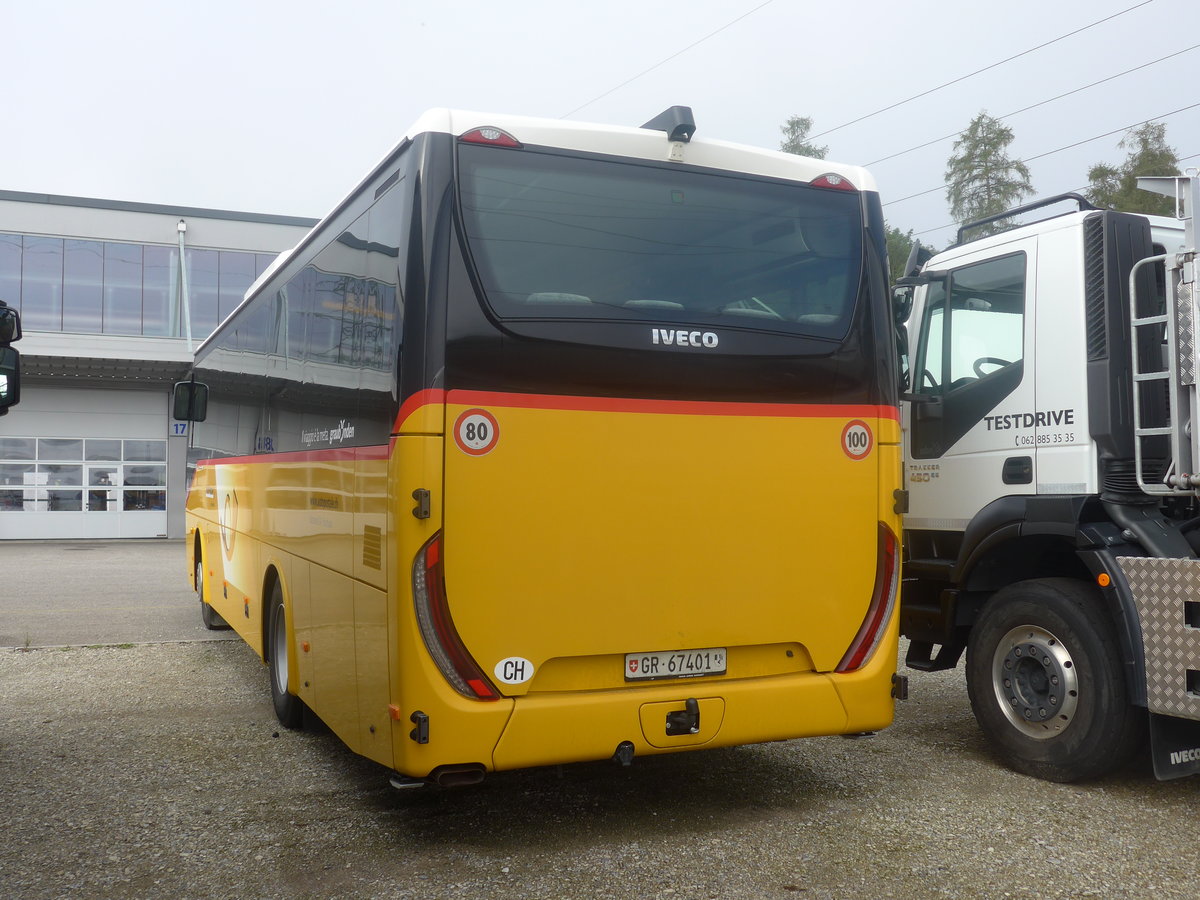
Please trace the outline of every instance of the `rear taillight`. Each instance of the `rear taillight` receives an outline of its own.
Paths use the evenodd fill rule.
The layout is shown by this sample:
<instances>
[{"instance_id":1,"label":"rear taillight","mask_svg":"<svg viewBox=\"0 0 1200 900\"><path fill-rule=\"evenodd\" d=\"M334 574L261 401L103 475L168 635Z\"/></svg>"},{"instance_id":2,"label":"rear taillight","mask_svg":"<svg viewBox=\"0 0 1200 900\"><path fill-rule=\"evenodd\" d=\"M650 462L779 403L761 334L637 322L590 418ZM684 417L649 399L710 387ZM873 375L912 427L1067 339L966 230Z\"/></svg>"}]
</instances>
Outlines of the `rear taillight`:
<instances>
[{"instance_id":1,"label":"rear taillight","mask_svg":"<svg viewBox=\"0 0 1200 900\"><path fill-rule=\"evenodd\" d=\"M832 173L826 173L813 180L810 184L814 187L836 190L855 192L857 189L850 181L843 176Z\"/></svg>"},{"instance_id":2,"label":"rear taillight","mask_svg":"<svg viewBox=\"0 0 1200 900\"><path fill-rule=\"evenodd\" d=\"M460 142L485 144L515 148L523 146L512 135L498 128L487 126L471 129L459 137Z\"/></svg>"},{"instance_id":3,"label":"rear taillight","mask_svg":"<svg viewBox=\"0 0 1200 900\"><path fill-rule=\"evenodd\" d=\"M855 671L868 661L879 644L885 632L895 605L899 580L899 546L895 535L889 527L881 522L878 531L878 554L875 580L871 602L866 615L852 643L835 670L840 673Z\"/></svg>"},{"instance_id":4,"label":"rear taillight","mask_svg":"<svg viewBox=\"0 0 1200 900\"><path fill-rule=\"evenodd\" d=\"M473 699L490 700L499 699L499 694L467 651L453 623L448 607L443 574L441 532L423 546L414 559L412 574L415 608L420 632L431 657L449 683L460 693Z\"/></svg>"}]
</instances>

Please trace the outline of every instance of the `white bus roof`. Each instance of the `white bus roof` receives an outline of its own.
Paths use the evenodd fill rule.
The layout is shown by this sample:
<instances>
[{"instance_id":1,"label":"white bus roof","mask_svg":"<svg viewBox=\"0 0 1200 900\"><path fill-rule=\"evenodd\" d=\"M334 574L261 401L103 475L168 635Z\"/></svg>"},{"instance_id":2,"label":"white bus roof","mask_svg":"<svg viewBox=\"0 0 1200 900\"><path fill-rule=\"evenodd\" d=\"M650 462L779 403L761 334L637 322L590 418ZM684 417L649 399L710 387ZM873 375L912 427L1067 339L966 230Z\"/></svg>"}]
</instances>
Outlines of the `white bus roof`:
<instances>
[{"instance_id":1,"label":"white bus roof","mask_svg":"<svg viewBox=\"0 0 1200 900\"><path fill-rule=\"evenodd\" d=\"M478 128L489 127L501 129L523 144L663 162L674 161L681 164L807 183L825 174L839 175L860 191L877 191L875 180L865 168L750 146L698 137L679 145L670 142L666 132L644 127L620 126L439 108L425 111L406 131L399 141L314 228L314 232L378 175L379 171L407 141L425 133L443 133L459 136ZM244 303L287 262L307 237L295 247L281 253L247 290L243 298Z\"/></svg>"}]
</instances>

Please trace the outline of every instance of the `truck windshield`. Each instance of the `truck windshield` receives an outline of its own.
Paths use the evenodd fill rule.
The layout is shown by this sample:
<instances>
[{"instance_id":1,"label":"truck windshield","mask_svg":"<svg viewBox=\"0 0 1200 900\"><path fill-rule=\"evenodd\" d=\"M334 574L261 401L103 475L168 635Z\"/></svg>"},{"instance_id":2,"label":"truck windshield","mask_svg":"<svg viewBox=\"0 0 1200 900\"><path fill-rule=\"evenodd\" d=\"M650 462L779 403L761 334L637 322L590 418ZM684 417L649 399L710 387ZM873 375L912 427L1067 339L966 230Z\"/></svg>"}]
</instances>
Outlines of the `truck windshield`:
<instances>
[{"instance_id":1,"label":"truck windshield","mask_svg":"<svg viewBox=\"0 0 1200 900\"><path fill-rule=\"evenodd\" d=\"M860 195L783 182L649 164L611 161L552 153L460 146L460 203L468 243L491 310L502 319L676 320L839 338L846 334L861 280L863 230Z\"/></svg>"}]
</instances>

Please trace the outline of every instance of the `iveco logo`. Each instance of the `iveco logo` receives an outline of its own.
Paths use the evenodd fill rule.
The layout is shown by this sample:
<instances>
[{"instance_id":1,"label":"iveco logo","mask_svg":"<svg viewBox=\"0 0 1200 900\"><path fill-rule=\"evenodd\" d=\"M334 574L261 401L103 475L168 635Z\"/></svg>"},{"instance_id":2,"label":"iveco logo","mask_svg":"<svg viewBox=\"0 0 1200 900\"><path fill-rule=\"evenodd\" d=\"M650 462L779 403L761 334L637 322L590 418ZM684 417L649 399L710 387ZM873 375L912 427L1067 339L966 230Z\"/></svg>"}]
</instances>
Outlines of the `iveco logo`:
<instances>
[{"instance_id":1,"label":"iveco logo","mask_svg":"<svg viewBox=\"0 0 1200 900\"><path fill-rule=\"evenodd\" d=\"M712 349L718 346L718 337L715 333L707 332L654 328L652 332L652 343L656 345L702 347Z\"/></svg>"}]
</instances>

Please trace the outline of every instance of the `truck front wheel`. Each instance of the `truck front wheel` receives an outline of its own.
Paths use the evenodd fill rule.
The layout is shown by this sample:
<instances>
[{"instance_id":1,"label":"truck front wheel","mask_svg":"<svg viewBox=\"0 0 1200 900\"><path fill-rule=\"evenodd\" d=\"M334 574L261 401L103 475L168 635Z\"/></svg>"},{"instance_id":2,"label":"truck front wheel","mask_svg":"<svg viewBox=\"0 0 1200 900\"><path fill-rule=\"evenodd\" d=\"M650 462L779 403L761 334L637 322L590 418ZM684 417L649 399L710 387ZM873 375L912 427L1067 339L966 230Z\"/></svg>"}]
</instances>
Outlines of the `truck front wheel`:
<instances>
[{"instance_id":1,"label":"truck front wheel","mask_svg":"<svg viewBox=\"0 0 1200 900\"><path fill-rule=\"evenodd\" d=\"M974 716L1004 762L1017 771L1057 783L1101 776L1130 760L1145 733L1144 716L1129 701L1114 629L1099 592L1089 584L1072 579L1054 578L1019 582L1001 590L987 603L971 631L967 653L967 685Z\"/></svg>"}]
</instances>

